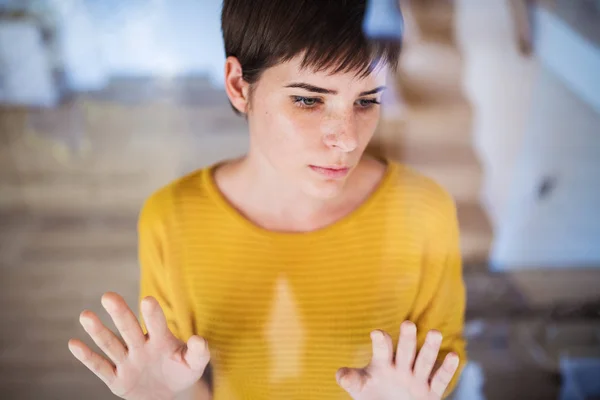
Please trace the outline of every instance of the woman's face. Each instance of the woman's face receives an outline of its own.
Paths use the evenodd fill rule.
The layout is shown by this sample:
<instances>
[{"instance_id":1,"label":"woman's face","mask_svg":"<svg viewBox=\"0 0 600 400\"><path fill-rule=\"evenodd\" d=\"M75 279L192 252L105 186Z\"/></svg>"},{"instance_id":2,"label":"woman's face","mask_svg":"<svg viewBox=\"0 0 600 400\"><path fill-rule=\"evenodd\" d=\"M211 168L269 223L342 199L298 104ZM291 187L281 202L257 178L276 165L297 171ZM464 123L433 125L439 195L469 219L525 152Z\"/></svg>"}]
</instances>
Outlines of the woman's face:
<instances>
[{"instance_id":1,"label":"woman's face","mask_svg":"<svg viewBox=\"0 0 600 400\"><path fill-rule=\"evenodd\" d=\"M267 163L286 181L297 186L304 192L314 197L329 198L337 195L358 163L377 126L380 114L381 91L385 88L386 67L378 69L365 78L356 77L354 73L342 73L332 74L300 68L300 56L290 61L267 69L253 88L248 113L252 157L258 156Z\"/></svg>"}]
</instances>

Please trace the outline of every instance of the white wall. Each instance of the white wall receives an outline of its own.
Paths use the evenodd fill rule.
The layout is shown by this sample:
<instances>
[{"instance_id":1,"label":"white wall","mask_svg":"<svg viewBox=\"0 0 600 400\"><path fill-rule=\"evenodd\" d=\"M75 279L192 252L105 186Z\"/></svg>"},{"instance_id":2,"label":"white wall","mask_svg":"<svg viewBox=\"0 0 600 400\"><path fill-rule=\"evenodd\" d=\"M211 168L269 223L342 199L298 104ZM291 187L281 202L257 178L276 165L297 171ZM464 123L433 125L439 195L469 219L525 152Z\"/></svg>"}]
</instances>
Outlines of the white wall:
<instances>
[{"instance_id":1,"label":"white wall","mask_svg":"<svg viewBox=\"0 0 600 400\"><path fill-rule=\"evenodd\" d=\"M554 73L545 68L540 70L536 79L533 105L522 151L515 171L508 209L497 235L492 257L493 268L502 269L537 267L559 267L582 266L600 267L600 114L576 94ZM539 198L539 186L547 178L554 179L554 187L545 198Z\"/></svg>"},{"instance_id":2,"label":"white wall","mask_svg":"<svg viewBox=\"0 0 600 400\"><path fill-rule=\"evenodd\" d=\"M93 17L82 0L71 1L49 0L50 8L53 10L57 28L58 46L60 50L60 63L65 73L67 87L80 91L90 91L103 88L107 84L110 73L99 38L99 33Z\"/></svg>"},{"instance_id":3,"label":"white wall","mask_svg":"<svg viewBox=\"0 0 600 400\"><path fill-rule=\"evenodd\" d=\"M62 37L65 51L65 59L73 87L85 89L101 83L105 76L152 76L168 78L179 74L207 74L218 85L222 83L224 55L220 26L221 1L211 0L180 0L173 2L162 0L113 0L93 1L74 0L69 2L52 0L60 11Z\"/></svg>"},{"instance_id":4,"label":"white wall","mask_svg":"<svg viewBox=\"0 0 600 400\"><path fill-rule=\"evenodd\" d=\"M575 2L560 1L558 6L553 13L544 8L538 8L536 14L536 22L538 33L536 37L535 47L541 61L545 66L559 75L566 85L575 92L598 112L600 111L600 13L583 15L589 8L577 7Z\"/></svg>"},{"instance_id":5,"label":"white wall","mask_svg":"<svg viewBox=\"0 0 600 400\"><path fill-rule=\"evenodd\" d=\"M463 70L464 91L471 103L473 110L473 142L482 162L484 171L484 180L481 194L493 226L497 228L503 224L515 164L519 155L527 119L530 111L532 84L538 66L534 58L522 56L518 51L509 0L456 0L456 25L457 40L463 56Z\"/></svg>"},{"instance_id":6,"label":"white wall","mask_svg":"<svg viewBox=\"0 0 600 400\"><path fill-rule=\"evenodd\" d=\"M0 103L27 106L53 106L59 98L53 80L51 62L35 22L27 19L0 22Z\"/></svg>"},{"instance_id":7,"label":"white wall","mask_svg":"<svg viewBox=\"0 0 600 400\"><path fill-rule=\"evenodd\" d=\"M579 266L600 267L600 72L600 21L597 15L587 15L580 2L559 2L563 5L552 12L540 7L535 14L535 47L540 66L535 78L532 104L523 143L509 193L510 198L507 211L498 233L492 255L492 263L495 269L507 269L537 267L564 267ZM540 198L538 189L546 179L554 184L547 196Z\"/></svg>"},{"instance_id":8,"label":"white wall","mask_svg":"<svg viewBox=\"0 0 600 400\"><path fill-rule=\"evenodd\" d=\"M485 180L482 197L496 230L491 259L492 268L500 270L536 267L600 266L600 117L594 100L600 92L597 88L599 74L593 75L594 65L593 56L600 56L600 47L591 46L543 11L537 15L535 37L535 58L525 58L518 53L509 0L456 0L457 10L456 26L465 66L465 91L472 103L474 112L473 141L484 165ZM538 194L544 180L555 184L542 199Z\"/></svg>"}]
</instances>

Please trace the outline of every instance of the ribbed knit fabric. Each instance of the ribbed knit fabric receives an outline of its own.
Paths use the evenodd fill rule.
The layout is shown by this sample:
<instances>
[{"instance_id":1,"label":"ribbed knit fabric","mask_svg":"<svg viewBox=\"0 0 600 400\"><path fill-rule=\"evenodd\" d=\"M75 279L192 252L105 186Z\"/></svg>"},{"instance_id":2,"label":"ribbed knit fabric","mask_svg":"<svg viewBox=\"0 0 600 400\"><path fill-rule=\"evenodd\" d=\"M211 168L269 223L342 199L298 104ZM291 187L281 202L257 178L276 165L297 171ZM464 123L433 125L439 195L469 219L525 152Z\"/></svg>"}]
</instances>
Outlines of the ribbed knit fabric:
<instances>
[{"instance_id":1,"label":"ribbed knit fabric","mask_svg":"<svg viewBox=\"0 0 600 400\"><path fill-rule=\"evenodd\" d=\"M141 297L153 295L164 308L171 330L185 342L194 333L206 338L211 350L214 379L214 400L261 399L309 400L348 399L348 395L336 384L335 373L339 367L365 367L371 358L370 330L385 329L397 341L400 323L408 318L418 325L419 347L430 329L440 330L444 336L441 358L450 351L458 353L464 366L465 352L462 336L465 293L462 276L456 212L453 200L439 185L409 168L390 162L383 180L369 199L348 216L327 227L309 233L278 233L265 230L248 221L225 200L211 177L214 166L194 172L157 191L145 203L139 219L139 251L141 266Z\"/></svg>"}]
</instances>

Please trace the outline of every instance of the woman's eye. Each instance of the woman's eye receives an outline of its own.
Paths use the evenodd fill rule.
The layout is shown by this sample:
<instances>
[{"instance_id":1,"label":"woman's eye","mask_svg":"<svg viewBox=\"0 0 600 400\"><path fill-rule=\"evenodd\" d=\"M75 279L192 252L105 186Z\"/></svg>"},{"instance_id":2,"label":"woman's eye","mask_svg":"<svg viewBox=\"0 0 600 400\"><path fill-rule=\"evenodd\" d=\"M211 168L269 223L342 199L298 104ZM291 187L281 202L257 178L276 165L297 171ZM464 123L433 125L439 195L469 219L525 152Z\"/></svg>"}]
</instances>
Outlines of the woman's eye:
<instances>
[{"instance_id":1,"label":"woman's eye","mask_svg":"<svg viewBox=\"0 0 600 400\"><path fill-rule=\"evenodd\" d=\"M316 106L320 101L320 100L316 98L311 98L298 96L294 96L294 103L298 104L301 107L305 107L307 108Z\"/></svg>"},{"instance_id":2,"label":"woman's eye","mask_svg":"<svg viewBox=\"0 0 600 400\"><path fill-rule=\"evenodd\" d=\"M372 106L380 104L376 99L359 99L358 101L358 105L362 108L368 108Z\"/></svg>"}]
</instances>

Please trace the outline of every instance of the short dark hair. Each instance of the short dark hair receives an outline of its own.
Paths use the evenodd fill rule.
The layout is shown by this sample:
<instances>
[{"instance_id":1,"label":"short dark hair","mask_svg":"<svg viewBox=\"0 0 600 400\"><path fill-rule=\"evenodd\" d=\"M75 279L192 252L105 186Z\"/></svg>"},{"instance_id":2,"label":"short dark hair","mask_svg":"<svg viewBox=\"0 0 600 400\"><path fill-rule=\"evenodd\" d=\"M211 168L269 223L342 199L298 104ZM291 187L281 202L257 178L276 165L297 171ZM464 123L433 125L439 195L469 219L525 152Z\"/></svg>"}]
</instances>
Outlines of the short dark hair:
<instances>
[{"instance_id":1,"label":"short dark hair","mask_svg":"<svg viewBox=\"0 0 600 400\"><path fill-rule=\"evenodd\" d=\"M367 0L223 0L221 21L226 57L233 56L239 60L242 68L243 79L251 85L257 82L265 70L280 63L288 61L298 55L304 54L302 68L310 67L317 71L330 70L334 73L355 71L358 76L365 76L382 63L387 64L392 70L396 71L401 47L400 43L391 41L369 41L363 33L362 26ZM240 113L232 106L235 112Z\"/></svg>"}]
</instances>

